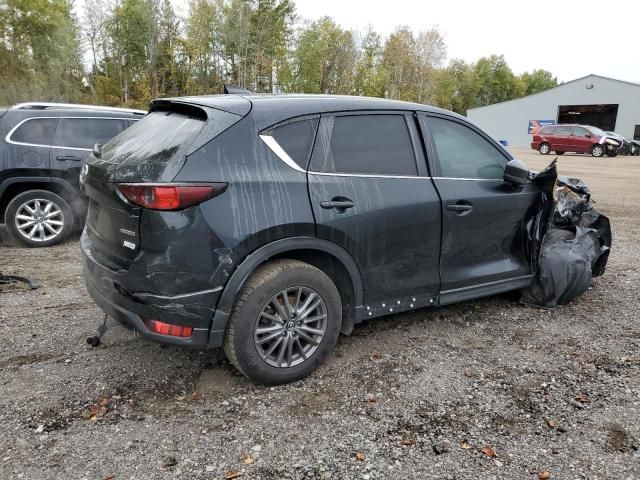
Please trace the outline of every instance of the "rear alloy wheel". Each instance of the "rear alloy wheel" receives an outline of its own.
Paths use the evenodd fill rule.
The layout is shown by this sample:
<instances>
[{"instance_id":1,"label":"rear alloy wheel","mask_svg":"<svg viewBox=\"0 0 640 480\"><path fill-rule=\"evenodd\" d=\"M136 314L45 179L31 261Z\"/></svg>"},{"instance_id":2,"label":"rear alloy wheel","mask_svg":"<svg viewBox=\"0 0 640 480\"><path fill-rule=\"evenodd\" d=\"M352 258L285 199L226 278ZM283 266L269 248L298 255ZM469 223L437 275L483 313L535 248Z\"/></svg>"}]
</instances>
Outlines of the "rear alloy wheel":
<instances>
[{"instance_id":1,"label":"rear alloy wheel","mask_svg":"<svg viewBox=\"0 0 640 480\"><path fill-rule=\"evenodd\" d=\"M72 230L74 223L73 214L67 202L60 196L52 192L44 190L29 190L18 195L8 204L5 215L5 222L9 233L16 242L28 247L46 247L58 244L65 240Z\"/></svg>"},{"instance_id":2,"label":"rear alloy wheel","mask_svg":"<svg viewBox=\"0 0 640 480\"><path fill-rule=\"evenodd\" d=\"M287 383L307 376L321 364L334 347L339 334L341 322L341 301L338 291L329 277L316 267L296 260L277 260L260 267L248 281L242 292L230 318L225 337L224 351L233 365L242 373L255 381L269 385Z\"/></svg>"},{"instance_id":3,"label":"rear alloy wheel","mask_svg":"<svg viewBox=\"0 0 640 480\"><path fill-rule=\"evenodd\" d=\"M601 157L604 155L605 151L604 147L600 144L597 144L592 147L591 153L593 157Z\"/></svg>"},{"instance_id":4,"label":"rear alloy wheel","mask_svg":"<svg viewBox=\"0 0 640 480\"><path fill-rule=\"evenodd\" d=\"M551 150L550 145L546 143L542 143L539 147L538 152L543 155L547 155L549 154Z\"/></svg>"}]
</instances>

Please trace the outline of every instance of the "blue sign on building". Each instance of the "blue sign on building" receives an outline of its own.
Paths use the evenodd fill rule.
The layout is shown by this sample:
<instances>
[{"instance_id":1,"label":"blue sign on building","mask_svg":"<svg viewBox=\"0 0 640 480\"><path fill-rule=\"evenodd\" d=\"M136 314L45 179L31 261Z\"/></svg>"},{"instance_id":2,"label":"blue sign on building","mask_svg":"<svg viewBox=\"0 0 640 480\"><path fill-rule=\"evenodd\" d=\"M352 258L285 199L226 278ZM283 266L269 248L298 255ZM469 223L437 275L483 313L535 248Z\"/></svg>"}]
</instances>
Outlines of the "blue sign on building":
<instances>
[{"instance_id":1,"label":"blue sign on building","mask_svg":"<svg viewBox=\"0 0 640 480\"><path fill-rule=\"evenodd\" d=\"M552 125L556 123L555 120L529 120L528 133L530 134L534 134L541 128L548 125Z\"/></svg>"}]
</instances>

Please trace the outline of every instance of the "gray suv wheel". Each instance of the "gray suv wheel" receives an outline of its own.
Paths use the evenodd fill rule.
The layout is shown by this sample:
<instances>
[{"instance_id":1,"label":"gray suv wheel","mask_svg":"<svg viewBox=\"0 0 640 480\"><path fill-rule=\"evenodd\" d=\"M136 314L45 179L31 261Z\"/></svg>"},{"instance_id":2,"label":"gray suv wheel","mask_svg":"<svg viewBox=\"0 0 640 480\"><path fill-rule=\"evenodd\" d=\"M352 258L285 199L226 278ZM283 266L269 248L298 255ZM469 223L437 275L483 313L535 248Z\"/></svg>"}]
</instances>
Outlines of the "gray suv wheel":
<instances>
[{"instance_id":1,"label":"gray suv wheel","mask_svg":"<svg viewBox=\"0 0 640 480\"><path fill-rule=\"evenodd\" d=\"M18 195L11 201L7 207L5 215L5 223L11 236L16 242L29 247L45 247L58 244L65 240L72 230L74 222L73 214L67 202L60 196L52 192L44 190L29 190Z\"/></svg>"},{"instance_id":2,"label":"gray suv wheel","mask_svg":"<svg viewBox=\"0 0 640 480\"><path fill-rule=\"evenodd\" d=\"M335 346L341 328L342 308L339 292L333 282L325 273L313 266L297 260L277 260L261 266L250 278L240 294L228 324L224 344L225 353L233 365L242 373L255 381L269 385L287 383L306 377L321 364Z\"/></svg>"}]
</instances>

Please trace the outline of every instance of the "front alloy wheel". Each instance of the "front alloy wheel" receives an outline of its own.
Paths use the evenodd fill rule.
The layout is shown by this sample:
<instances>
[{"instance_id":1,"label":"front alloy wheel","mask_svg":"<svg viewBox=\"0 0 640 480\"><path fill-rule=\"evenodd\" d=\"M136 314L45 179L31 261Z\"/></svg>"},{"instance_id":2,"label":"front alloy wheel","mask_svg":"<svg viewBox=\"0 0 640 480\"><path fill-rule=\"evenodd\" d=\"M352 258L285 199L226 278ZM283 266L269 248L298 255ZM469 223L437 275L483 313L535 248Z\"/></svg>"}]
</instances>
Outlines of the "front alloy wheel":
<instances>
[{"instance_id":1,"label":"front alloy wheel","mask_svg":"<svg viewBox=\"0 0 640 480\"><path fill-rule=\"evenodd\" d=\"M592 151L592 156L597 157L602 157L604 153L604 148L602 145L598 144L597 144L593 146Z\"/></svg>"},{"instance_id":2,"label":"front alloy wheel","mask_svg":"<svg viewBox=\"0 0 640 480\"><path fill-rule=\"evenodd\" d=\"M290 367L298 365L314 354L325 336L327 325L327 316L325 303L318 293L308 287L296 286L291 288L287 288L277 293L264 305L256 321L254 332L254 342L260 356L267 364L277 368Z\"/></svg>"}]
</instances>

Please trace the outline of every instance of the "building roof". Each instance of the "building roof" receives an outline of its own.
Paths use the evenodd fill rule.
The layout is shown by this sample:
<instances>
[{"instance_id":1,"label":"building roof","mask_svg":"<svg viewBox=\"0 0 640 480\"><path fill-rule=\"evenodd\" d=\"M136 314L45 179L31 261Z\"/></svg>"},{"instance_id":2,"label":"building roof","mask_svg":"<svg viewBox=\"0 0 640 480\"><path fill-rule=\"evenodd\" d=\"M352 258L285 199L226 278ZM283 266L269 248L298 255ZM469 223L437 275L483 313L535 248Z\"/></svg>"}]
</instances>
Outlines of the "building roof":
<instances>
[{"instance_id":1,"label":"building roof","mask_svg":"<svg viewBox=\"0 0 640 480\"><path fill-rule=\"evenodd\" d=\"M527 96L483 106L469 109L466 111L468 112L482 109L512 102L516 102L523 99L545 94L553 90L560 89L570 85L571 84L591 78L597 78L629 85L637 87L640 87L640 83L631 82L612 78L599 75L595 74L590 74L585 76L566 82L560 84L555 87L533 94Z\"/></svg>"}]
</instances>

